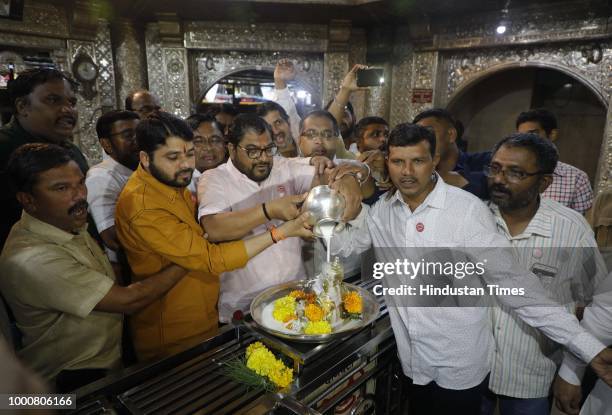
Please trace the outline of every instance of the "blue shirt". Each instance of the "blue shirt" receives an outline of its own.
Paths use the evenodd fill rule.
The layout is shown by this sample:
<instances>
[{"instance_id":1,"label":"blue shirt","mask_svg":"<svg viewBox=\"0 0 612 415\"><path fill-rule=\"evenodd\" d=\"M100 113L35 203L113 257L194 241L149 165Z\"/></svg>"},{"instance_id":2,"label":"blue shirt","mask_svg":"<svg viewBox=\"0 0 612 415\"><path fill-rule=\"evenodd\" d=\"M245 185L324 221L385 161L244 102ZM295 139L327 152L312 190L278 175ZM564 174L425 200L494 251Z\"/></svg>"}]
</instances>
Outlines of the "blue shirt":
<instances>
[{"instance_id":1,"label":"blue shirt","mask_svg":"<svg viewBox=\"0 0 612 415\"><path fill-rule=\"evenodd\" d=\"M477 153L468 153L460 151L458 160L454 170L463 176L469 183L461 189L469 192L482 199L489 199L487 179L483 171L484 167L490 163L492 155L490 151Z\"/></svg>"}]
</instances>

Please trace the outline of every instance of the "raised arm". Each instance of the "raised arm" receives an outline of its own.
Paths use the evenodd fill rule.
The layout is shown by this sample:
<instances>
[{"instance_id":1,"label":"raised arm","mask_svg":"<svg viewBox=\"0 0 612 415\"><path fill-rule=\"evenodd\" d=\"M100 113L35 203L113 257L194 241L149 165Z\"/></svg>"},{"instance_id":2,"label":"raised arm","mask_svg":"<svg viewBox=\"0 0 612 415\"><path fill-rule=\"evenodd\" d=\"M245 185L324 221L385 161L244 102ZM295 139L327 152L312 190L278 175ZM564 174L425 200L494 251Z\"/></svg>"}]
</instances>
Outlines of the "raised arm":
<instances>
[{"instance_id":1,"label":"raised arm","mask_svg":"<svg viewBox=\"0 0 612 415\"><path fill-rule=\"evenodd\" d=\"M356 64L346 75L342 81L340 89L334 99L328 111L334 116L339 125L341 123L344 115L345 108L348 103L353 92L366 90L369 88L361 87L357 87L357 76L356 74L358 70L367 68L367 66L359 64ZM354 159L355 155L346 149L342 137L338 137L336 144L336 157L339 159Z\"/></svg>"},{"instance_id":2,"label":"raised arm","mask_svg":"<svg viewBox=\"0 0 612 415\"><path fill-rule=\"evenodd\" d=\"M297 147L297 139L299 136L299 126L301 119L297 111L295 103L291 97L288 87L288 83L294 80L296 77L297 72L292 62L287 59L280 59L275 67L274 76L274 82L275 86L274 97L274 101L283 107L289 117L291 132Z\"/></svg>"}]
</instances>

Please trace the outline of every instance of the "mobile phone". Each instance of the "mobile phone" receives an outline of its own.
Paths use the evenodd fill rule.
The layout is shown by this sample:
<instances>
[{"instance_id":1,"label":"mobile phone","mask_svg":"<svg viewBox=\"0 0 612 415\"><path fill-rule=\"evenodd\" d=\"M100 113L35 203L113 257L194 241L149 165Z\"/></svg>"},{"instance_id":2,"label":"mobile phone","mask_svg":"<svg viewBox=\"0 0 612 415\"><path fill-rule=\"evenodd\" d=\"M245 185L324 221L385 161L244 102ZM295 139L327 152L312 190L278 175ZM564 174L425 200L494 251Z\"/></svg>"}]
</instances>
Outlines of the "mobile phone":
<instances>
[{"instance_id":1,"label":"mobile phone","mask_svg":"<svg viewBox=\"0 0 612 415\"><path fill-rule=\"evenodd\" d=\"M380 68L371 68L367 69L359 69L357 72L357 87L368 87L381 86L384 82L384 70Z\"/></svg>"}]
</instances>

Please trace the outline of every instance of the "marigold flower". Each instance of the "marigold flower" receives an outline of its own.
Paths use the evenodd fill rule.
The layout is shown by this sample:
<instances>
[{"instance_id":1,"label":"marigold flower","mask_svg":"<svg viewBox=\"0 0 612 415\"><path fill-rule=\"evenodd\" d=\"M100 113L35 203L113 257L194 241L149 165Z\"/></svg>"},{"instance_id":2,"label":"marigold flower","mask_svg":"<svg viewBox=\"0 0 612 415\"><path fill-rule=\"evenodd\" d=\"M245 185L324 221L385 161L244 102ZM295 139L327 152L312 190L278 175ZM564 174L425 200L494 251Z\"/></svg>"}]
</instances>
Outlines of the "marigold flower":
<instances>
[{"instance_id":1,"label":"marigold flower","mask_svg":"<svg viewBox=\"0 0 612 415\"><path fill-rule=\"evenodd\" d=\"M268 376L271 381L280 388L284 388L290 385L293 380L293 370L284 366L280 361L280 366L275 366L270 372Z\"/></svg>"},{"instance_id":2,"label":"marigold flower","mask_svg":"<svg viewBox=\"0 0 612 415\"><path fill-rule=\"evenodd\" d=\"M267 377L277 386L281 388L287 387L293 380L293 370L285 366L285 365L281 360L276 358L273 353L269 350L260 342L255 342L247 347L246 355L247 359L246 366L259 375Z\"/></svg>"},{"instance_id":3,"label":"marigold flower","mask_svg":"<svg viewBox=\"0 0 612 415\"><path fill-rule=\"evenodd\" d=\"M305 306L304 312L305 316L311 321L315 322L318 321L322 320L322 319L324 315L323 311L320 307L315 304L309 304Z\"/></svg>"},{"instance_id":4,"label":"marigold flower","mask_svg":"<svg viewBox=\"0 0 612 415\"><path fill-rule=\"evenodd\" d=\"M331 333L331 326L329 322L324 320L325 321L311 321L306 324L304 331L305 334L315 335L318 334L327 334Z\"/></svg>"},{"instance_id":5,"label":"marigold flower","mask_svg":"<svg viewBox=\"0 0 612 415\"><path fill-rule=\"evenodd\" d=\"M251 343L247 348L245 355L246 355L247 359L249 358L252 352L256 350L261 348L265 348L265 347L262 343L258 341L258 342Z\"/></svg>"},{"instance_id":6,"label":"marigold flower","mask_svg":"<svg viewBox=\"0 0 612 415\"><path fill-rule=\"evenodd\" d=\"M358 292L352 290L343 296L343 303L345 310L349 313L353 314L357 314L362 312L362 299Z\"/></svg>"},{"instance_id":7,"label":"marigold flower","mask_svg":"<svg viewBox=\"0 0 612 415\"><path fill-rule=\"evenodd\" d=\"M274 302L274 306L273 315L274 319L285 323L290 321L296 318L296 301L294 297L290 296L286 296L278 299Z\"/></svg>"},{"instance_id":8,"label":"marigold flower","mask_svg":"<svg viewBox=\"0 0 612 415\"><path fill-rule=\"evenodd\" d=\"M305 298L307 294L302 290L294 290L290 292L289 295L290 296L296 299L296 300Z\"/></svg>"},{"instance_id":9,"label":"marigold flower","mask_svg":"<svg viewBox=\"0 0 612 415\"><path fill-rule=\"evenodd\" d=\"M259 376L267 376L272 366L276 360L275 356L267 349L264 347L262 348L258 348L252 351L250 355L247 359L247 367L252 370L256 372Z\"/></svg>"},{"instance_id":10,"label":"marigold flower","mask_svg":"<svg viewBox=\"0 0 612 415\"><path fill-rule=\"evenodd\" d=\"M307 304L310 304L315 302L317 298L316 294L312 293L307 293L305 296L305 300Z\"/></svg>"}]
</instances>

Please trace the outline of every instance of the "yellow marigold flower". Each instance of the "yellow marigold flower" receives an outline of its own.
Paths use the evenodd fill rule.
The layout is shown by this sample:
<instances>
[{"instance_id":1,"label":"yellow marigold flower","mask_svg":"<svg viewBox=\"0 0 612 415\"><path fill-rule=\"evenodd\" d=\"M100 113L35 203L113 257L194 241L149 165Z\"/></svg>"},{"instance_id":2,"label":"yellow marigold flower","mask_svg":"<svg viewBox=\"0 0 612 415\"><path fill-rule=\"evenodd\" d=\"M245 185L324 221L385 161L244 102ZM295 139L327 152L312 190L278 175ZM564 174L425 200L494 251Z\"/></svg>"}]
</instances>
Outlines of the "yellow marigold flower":
<instances>
[{"instance_id":1,"label":"yellow marigold flower","mask_svg":"<svg viewBox=\"0 0 612 415\"><path fill-rule=\"evenodd\" d=\"M273 353L269 350L260 342L256 342L248 346L246 353L247 359L247 367L257 373L258 375L268 377L276 386L283 388L287 387L293 380L293 370L285 366L283 362L275 357Z\"/></svg>"},{"instance_id":2,"label":"yellow marigold flower","mask_svg":"<svg viewBox=\"0 0 612 415\"><path fill-rule=\"evenodd\" d=\"M362 312L362 299L358 292L352 291L343 296L343 303L345 310L349 313L353 314L357 314Z\"/></svg>"},{"instance_id":3,"label":"yellow marigold flower","mask_svg":"<svg viewBox=\"0 0 612 415\"><path fill-rule=\"evenodd\" d=\"M286 296L278 299L274 302L273 316L277 321L286 322L290 321L296 318L296 301L294 297L290 296Z\"/></svg>"},{"instance_id":4,"label":"yellow marigold flower","mask_svg":"<svg viewBox=\"0 0 612 415\"><path fill-rule=\"evenodd\" d=\"M290 296L296 299L302 299L306 297L306 293L302 290L294 290L290 292L289 295Z\"/></svg>"},{"instance_id":5,"label":"yellow marigold flower","mask_svg":"<svg viewBox=\"0 0 612 415\"><path fill-rule=\"evenodd\" d=\"M318 306L314 304L308 304L305 308L304 312L306 317L311 321L316 322L316 321L320 321L323 317L323 310Z\"/></svg>"},{"instance_id":6,"label":"yellow marigold flower","mask_svg":"<svg viewBox=\"0 0 612 415\"><path fill-rule=\"evenodd\" d=\"M293 380L293 370L289 368L283 366L282 368L277 367L272 370L269 374L269 379L276 385L281 388L284 388L290 385Z\"/></svg>"},{"instance_id":7,"label":"yellow marigold flower","mask_svg":"<svg viewBox=\"0 0 612 415\"><path fill-rule=\"evenodd\" d=\"M310 335L319 334L327 334L331 333L331 326L329 322L325 321L311 321L306 324L304 331L305 334L312 334Z\"/></svg>"},{"instance_id":8,"label":"yellow marigold flower","mask_svg":"<svg viewBox=\"0 0 612 415\"><path fill-rule=\"evenodd\" d=\"M267 376L270 370L274 365L276 361L275 356L265 347L253 349L250 355L247 359L247 367L262 376Z\"/></svg>"},{"instance_id":9,"label":"yellow marigold flower","mask_svg":"<svg viewBox=\"0 0 612 415\"><path fill-rule=\"evenodd\" d=\"M248 346L245 354L247 358L248 359L253 351L254 351L260 348L265 348L265 347L262 343L258 341L253 343Z\"/></svg>"}]
</instances>

